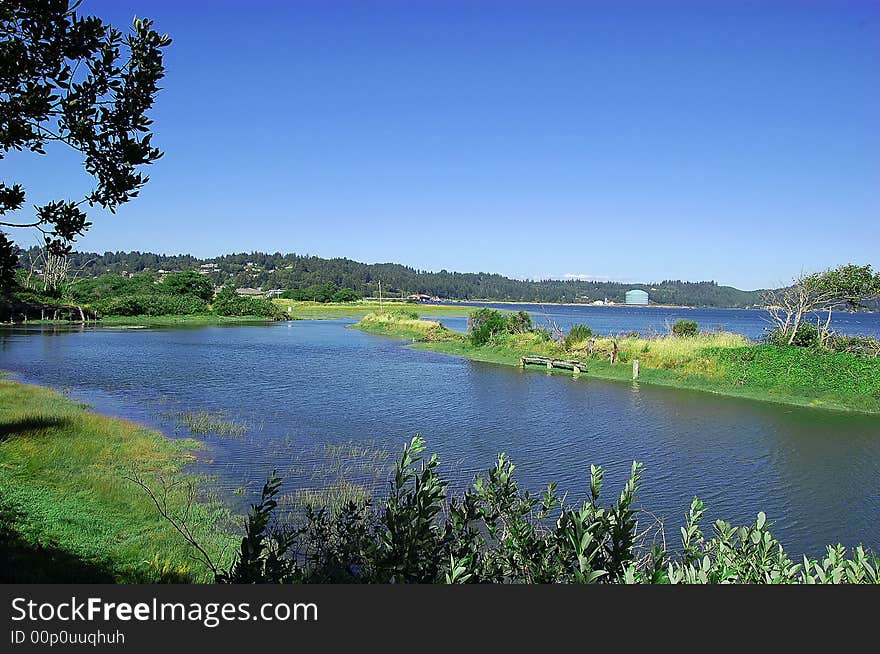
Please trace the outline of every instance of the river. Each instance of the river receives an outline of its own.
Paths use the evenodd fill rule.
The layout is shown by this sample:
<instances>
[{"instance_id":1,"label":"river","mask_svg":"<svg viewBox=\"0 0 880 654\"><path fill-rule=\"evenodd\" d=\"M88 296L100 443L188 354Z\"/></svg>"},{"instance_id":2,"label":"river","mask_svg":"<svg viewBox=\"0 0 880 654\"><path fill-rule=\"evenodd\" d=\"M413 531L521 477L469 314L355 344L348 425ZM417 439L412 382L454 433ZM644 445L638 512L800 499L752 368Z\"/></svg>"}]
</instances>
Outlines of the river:
<instances>
[{"instance_id":1,"label":"river","mask_svg":"<svg viewBox=\"0 0 880 654\"><path fill-rule=\"evenodd\" d=\"M328 446L347 444L396 452L414 433L422 433L458 487L489 467L502 450L512 457L524 486L539 491L552 480L573 499L587 493L590 463L607 468L606 500L617 495L634 458L647 466L639 505L664 522L666 537L674 543L692 497L699 496L708 507L707 532L715 518L747 523L762 509L775 524L774 531L792 553L821 554L825 543L861 544L880 551L880 417L783 406L692 391L554 375L471 361L406 347L398 341L345 328L351 319L185 329L111 329L6 328L0 331L0 367L24 381L52 386L93 405L98 412L125 417L163 430L171 436L186 435L174 416L188 410L219 411L246 426L246 434L238 438L201 437L208 444L195 468L213 475L222 496L239 509L255 496L267 472L276 467L286 478L287 490L316 485L316 472L328 461Z\"/></svg>"}]
</instances>

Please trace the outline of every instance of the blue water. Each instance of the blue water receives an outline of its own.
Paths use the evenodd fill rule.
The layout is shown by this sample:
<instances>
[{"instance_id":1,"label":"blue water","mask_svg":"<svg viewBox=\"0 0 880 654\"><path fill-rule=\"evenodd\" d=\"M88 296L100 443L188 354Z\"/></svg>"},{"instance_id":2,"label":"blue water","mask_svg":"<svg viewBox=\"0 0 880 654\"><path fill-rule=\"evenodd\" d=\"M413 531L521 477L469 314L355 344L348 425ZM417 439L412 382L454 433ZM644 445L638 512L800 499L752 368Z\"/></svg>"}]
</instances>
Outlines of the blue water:
<instances>
[{"instance_id":1,"label":"blue water","mask_svg":"<svg viewBox=\"0 0 880 654\"><path fill-rule=\"evenodd\" d=\"M712 394L564 376L476 362L409 348L401 342L345 328L348 320L189 329L0 329L0 366L23 380L53 386L92 404L97 411L125 417L159 428L171 436L186 435L173 416L182 410L216 410L248 427L242 438L200 437L207 443L196 468L214 475L221 495L237 509L253 498L268 471L276 467L286 479L285 490L319 486L328 446L348 443L396 452L414 433L422 433L458 488L492 465L499 452L506 452L515 460L523 486L539 491L554 479L572 500L587 493L590 463L606 466L608 499L617 494L634 458L647 464L640 505L664 522L667 539L674 544L691 499L699 495L708 506L707 530L715 518L747 523L762 509L776 523L774 531L793 552L821 553L825 543L863 544L880 551L880 418L791 407L716 396Z\"/></svg>"},{"instance_id":2,"label":"blue water","mask_svg":"<svg viewBox=\"0 0 880 654\"><path fill-rule=\"evenodd\" d=\"M700 309L641 307L617 305L612 306L471 303L463 304L465 313L473 307L484 307L529 312L535 325L547 327L554 323L565 332L576 324L588 324L597 335L618 334L637 331L644 335L667 333L675 322L682 319L696 321L701 332L722 330L739 333L753 340L762 340L770 326L766 311L746 309ZM834 330L846 334L880 337L880 313L866 313L834 312L832 326ZM439 318L448 328L463 332L467 330L467 319L463 317Z\"/></svg>"}]
</instances>

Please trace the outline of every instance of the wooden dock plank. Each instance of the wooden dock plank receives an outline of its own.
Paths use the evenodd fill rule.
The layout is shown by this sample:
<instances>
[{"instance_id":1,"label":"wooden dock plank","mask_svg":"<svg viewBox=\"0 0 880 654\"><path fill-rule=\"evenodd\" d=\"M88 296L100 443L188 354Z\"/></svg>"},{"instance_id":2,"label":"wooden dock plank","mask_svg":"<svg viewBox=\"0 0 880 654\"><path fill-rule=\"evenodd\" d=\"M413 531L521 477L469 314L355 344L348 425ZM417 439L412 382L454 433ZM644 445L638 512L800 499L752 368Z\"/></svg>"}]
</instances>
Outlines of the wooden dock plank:
<instances>
[{"instance_id":1,"label":"wooden dock plank","mask_svg":"<svg viewBox=\"0 0 880 654\"><path fill-rule=\"evenodd\" d=\"M554 368L571 370L577 374L586 369L586 364L582 362L572 360L554 359L549 357L537 356L525 356L521 357L521 366L524 367L527 365L540 365L550 369Z\"/></svg>"}]
</instances>

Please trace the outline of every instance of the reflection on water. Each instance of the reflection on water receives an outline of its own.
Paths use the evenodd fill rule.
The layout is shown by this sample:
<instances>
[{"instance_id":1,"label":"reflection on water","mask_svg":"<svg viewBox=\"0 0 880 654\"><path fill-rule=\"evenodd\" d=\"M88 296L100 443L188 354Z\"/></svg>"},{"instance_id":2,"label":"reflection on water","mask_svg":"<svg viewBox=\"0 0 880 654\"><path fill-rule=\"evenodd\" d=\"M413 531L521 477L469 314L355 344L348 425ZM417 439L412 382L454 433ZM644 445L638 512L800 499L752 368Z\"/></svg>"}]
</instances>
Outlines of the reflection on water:
<instances>
[{"instance_id":1,"label":"reflection on water","mask_svg":"<svg viewBox=\"0 0 880 654\"><path fill-rule=\"evenodd\" d=\"M177 423L171 416L187 410L219 411L248 427L241 438L205 437L209 446L199 466L215 475L231 502L246 502L272 467L289 476L287 488L314 485L313 471L325 463L329 445L349 443L396 450L415 433L422 433L458 485L490 466L501 450L513 457L523 484L537 491L553 479L574 498L586 492L590 463L606 466L608 494L617 493L634 458L647 464L641 504L666 522L667 539L674 540L693 495L701 497L710 509L707 517L749 522L760 509L767 512L783 542L794 550L818 554L825 543L840 541L880 549L880 418L794 408L686 391L545 374L465 360L404 347L402 343L344 328L349 321L303 321L273 325L151 330L0 330L0 366L25 380L69 389L101 411L134 419L173 434ZM242 496L231 491L248 488Z\"/></svg>"}]
</instances>

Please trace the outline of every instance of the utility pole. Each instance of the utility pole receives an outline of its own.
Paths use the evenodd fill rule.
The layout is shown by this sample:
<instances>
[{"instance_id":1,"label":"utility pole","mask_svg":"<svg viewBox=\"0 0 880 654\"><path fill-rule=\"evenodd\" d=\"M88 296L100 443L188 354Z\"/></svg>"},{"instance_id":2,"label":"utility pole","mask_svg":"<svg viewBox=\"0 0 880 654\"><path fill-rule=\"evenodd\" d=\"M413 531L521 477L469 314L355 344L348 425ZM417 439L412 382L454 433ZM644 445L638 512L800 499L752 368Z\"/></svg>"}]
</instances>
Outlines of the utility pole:
<instances>
[{"instance_id":1,"label":"utility pole","mask_svg":"<svg viewBox=\"0 0 880 654\"><path fill-rule=\"evenodd\" d=\"M383 310L382 301L382 293L381 280L378 281L379 298L380 308L380 312L384 311Z\"/></svg>"}]
</instances>

